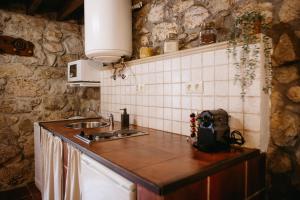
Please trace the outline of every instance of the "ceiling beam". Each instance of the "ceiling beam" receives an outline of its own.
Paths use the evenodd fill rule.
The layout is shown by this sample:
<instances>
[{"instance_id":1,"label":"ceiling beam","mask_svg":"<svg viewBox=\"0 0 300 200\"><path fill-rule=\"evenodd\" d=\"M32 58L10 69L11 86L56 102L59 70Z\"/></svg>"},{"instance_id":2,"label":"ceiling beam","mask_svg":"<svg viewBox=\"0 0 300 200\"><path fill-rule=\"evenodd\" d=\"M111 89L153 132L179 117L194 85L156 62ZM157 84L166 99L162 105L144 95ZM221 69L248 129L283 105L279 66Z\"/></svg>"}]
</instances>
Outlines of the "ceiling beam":
<instances>
[{"instance_id":1,"label":"ceiling beam","mask_svg":"<svg viewBox=\"0 0 300 200\"><path fill-rule=\"evenodd\" d=\"M59 15L58 14L58 18L61 20L64 20L65 19L77 9L84 4L84 0L68 0L63 7Z\"/></svg>"},{"instance_id":2,"label":"ceiling beam","mask_svg":"<svg viewBox=\"0 0 300 200\"><path fill-rule=\"evenodd\" d=\"M38 8L41 4L43 0L31 0L29 5L28 7L28 11L27 9L28 14L34 14Z\"/></svg>"}]
</instances>

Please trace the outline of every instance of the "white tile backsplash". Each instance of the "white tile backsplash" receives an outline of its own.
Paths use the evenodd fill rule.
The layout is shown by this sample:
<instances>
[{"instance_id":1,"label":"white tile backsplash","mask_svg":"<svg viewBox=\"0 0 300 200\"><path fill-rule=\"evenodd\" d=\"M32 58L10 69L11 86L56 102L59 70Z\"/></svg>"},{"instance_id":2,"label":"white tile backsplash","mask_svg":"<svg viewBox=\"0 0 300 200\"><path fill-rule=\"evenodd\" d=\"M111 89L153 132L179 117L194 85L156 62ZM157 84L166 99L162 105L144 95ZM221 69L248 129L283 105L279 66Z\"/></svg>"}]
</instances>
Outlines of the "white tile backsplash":
<instances>
[{"instance_id":1,"label":"white tile backsplash","mask_svg":"<svg viewBox=\"0 0 300 200\"><path fill-rule=\"evenodd\" d=\"M101 112L112 112L115 116L116 121L120 121L120 108L127 107L130 115L130 122L142 126L185 135L190 135L189 116L191 112L222 108L228 112L230 116L230 126L232 130L236 129L243 132L246 139L246 146L253 147L260 147L260 136L265 133L261 131L264 124L260 112L263 105L261 89L263 80L260 79L262 70L257 69L257 76L252 85L248 90L244 102L240 96L241 90L239 84L234 82L235 68L233 63L233 59L228 57L226 48L222 49L212 50L205 52L200 51L190 52L181 56L170 56L153 61L149 60L141 64L134 64L130 65L130 70L126 70L127 78L123 80L119 78L115 81L111 79L112 70L108 70L104 69L101 74ZM190 93L186 87L187 83L195 83L203 82L203 93ZM142 87L142 91L137 91L137 84Z\"/></svg>"}]
</instances>

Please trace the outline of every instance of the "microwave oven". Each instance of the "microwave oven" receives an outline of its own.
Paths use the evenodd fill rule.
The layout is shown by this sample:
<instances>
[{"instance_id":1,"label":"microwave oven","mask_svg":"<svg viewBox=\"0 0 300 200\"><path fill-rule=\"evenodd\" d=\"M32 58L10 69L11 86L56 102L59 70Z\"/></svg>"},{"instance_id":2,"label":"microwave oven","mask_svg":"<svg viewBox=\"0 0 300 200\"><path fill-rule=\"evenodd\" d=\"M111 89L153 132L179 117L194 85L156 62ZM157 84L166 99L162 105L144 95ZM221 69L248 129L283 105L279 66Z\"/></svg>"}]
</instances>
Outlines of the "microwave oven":
<instances>
[{"instance_id":1,"label":"microwave oven","mask_svg":"<svg viewBox=\"0 0 300 200\"><path fill-rule=\"evenodd\" d=\"M100 82L100 69L102 65L102 63L97 62L89 60L75 60L77 61L69 62L68 65L68 72L67 70L68 76L68 82Z\"/></svg>"}]
</instances>

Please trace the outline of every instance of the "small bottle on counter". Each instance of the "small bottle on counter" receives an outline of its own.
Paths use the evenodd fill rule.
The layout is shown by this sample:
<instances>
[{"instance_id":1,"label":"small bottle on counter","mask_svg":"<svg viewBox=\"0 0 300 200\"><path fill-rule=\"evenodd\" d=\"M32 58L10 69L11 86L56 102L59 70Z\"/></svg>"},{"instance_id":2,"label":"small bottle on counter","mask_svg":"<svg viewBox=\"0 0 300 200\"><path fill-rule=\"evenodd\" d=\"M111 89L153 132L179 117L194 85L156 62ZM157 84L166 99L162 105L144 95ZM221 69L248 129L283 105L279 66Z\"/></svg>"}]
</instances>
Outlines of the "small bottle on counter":
<instances>
[{"instance_id":1,"label":"small bottle on counter","mask_svg":"<svg viewBox=\"0 0 300 200\"><path fill-rule=\"evenodd\" d=\"M121 115L121 127L122 131L124 129L129 129L129 114L127 113L127 109L126 108L122 109L119 110L123 110L123 113Z\"/></svg>"},{"instance_id":2,"label":"small bottle on counter","mask_svg":"<svg viewBox=\"0 0 300 200\"><path fill-rule=\"evenodd\" d=\"M203 23L200 33L200 44L203 45L214 43L216 42L216 38L217 34L214 23L212 22L204 24Z\"/></svg>"},{"instance_id":3,"label":"small bottle on counter","mask_svg":"<svg viewBox=\"0 0 300 200\"><path fill-rule=\"evenodd\" d=\"M173 33L169 33L169 34L165 42L164 43L164 53L168 53L178 51L179 49L179 43L177 39L177 34Z\"/></svg>"}]
</instances>

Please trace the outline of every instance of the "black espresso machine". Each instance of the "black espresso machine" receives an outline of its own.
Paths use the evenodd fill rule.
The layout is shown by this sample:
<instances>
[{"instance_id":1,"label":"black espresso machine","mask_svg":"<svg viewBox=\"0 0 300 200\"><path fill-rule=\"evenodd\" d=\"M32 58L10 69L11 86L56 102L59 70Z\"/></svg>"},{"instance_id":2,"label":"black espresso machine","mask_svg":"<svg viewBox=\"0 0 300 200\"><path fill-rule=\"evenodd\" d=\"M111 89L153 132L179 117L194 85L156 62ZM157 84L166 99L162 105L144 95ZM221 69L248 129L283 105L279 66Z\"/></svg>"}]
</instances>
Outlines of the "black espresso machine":
<instances>
[{"instance_id":1,"label":"black espresso machine","mask_svg":"<svg viewBox=\"0 0 300 200\"><path fill-rule=\"evenodd\" d=\"M191 116L191 122L192 132L191 137L193 137L197 140L194 142L194 146L198 149L202 151L209 152L213 152L225 150L229 149L231 144L237 144L241 145L244 144L244 139L240 132L236 131L230 132L229 121L229 116L227 112L221 108L217 110L207 110L200 113L196 115L192 113ZM197 128L193 129L193 127L192 122L195 122ZM194 130L197 134L193 133Z\"/></svg>"}]
</instances>

